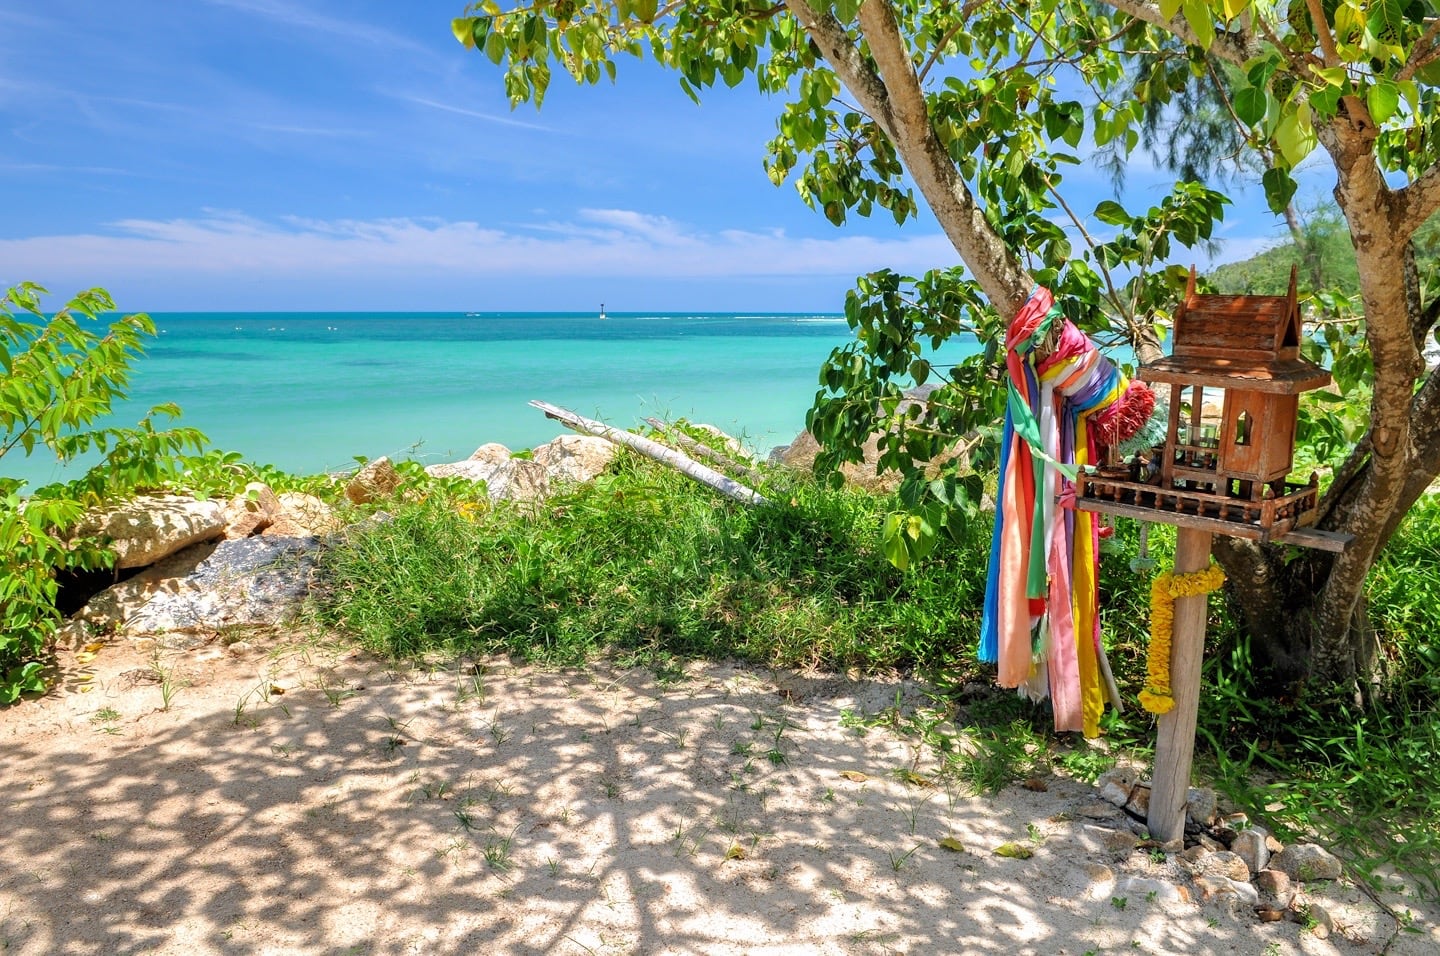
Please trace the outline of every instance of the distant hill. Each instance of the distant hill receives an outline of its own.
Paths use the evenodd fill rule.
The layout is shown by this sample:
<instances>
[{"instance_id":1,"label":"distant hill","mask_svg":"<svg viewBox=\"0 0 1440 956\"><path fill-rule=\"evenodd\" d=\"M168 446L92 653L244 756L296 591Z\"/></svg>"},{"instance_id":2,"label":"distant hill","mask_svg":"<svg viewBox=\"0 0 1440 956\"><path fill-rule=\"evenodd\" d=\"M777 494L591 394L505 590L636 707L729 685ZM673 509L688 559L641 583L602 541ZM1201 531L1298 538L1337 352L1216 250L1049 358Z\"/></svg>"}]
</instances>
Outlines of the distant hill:
<instances>
[{"instance_id":1,"label":"distant hill","mask_svg":"<svg viewBox=\"0 0 1440 956\"><path fill-rule=\"evenodd\" d=\"M1301 294L1311 291L1314 270L1304 259L1300 248L1294 241L1284 241L1248 259L1215 267L1207 274L1217 291L1226 294L1283 295L1287 290L1292 265L1298 265L1298 283ZM1351 296L1359 292L1358 271L1347 227L1336 212L1322 211L1312 215L1305 228L1305 240L1313 248L1323 285ZM1417 265L1423 282L1428 278L1433 285L1440 281L1440 216L1432 219L1416 234Z\"/></svg>"}]
</instances>

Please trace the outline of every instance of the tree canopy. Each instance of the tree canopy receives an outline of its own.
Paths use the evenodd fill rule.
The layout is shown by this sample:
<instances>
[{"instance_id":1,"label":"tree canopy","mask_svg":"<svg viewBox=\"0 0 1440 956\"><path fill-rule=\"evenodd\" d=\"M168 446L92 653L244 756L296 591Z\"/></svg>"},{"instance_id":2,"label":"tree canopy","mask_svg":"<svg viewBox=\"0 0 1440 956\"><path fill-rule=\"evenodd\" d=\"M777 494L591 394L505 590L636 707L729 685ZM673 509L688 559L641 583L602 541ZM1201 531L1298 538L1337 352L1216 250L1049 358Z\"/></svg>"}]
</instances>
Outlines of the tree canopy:
<instances>
[{"instance_id":1,"label":"tree canopy","mask_svg":"<svg viewBox=\"0 0 1440 956\"><path fill-rule=\"evenodd\" d=\"M964 0L835 0L695 0L538 0L508 9L484 0L453 22L456 37L500 66L511 101L540 103L556 70L587 84L615 78L620 57L650 57L676 71L687 94L752 81L785 100L765 160L773 182L794 181L802 200L836 223L882 211L903 222L926 202L964 263L914 278L878 273L862 279L845 304L857 341L828 362L810 422L834 462L854 457L880 406L899 429L884 463L910 469L910 519L900 525L908 555L963 510L969 495L956 482L928 482L916 464L996 413L985 354L952 370L929 367L922 346L969 330L991 344L1037 282L1050 286L1082 329L1122 334L1143 358L1155 357L1183 276L1181 249L1210 237L1230 200L1210 185L1182 179L1151 208L1132 209L1112 200L1079 210L1066 198L1066 172L1101 149L1124 161L1159 124L1184 142L1199 85L1227 130L1225 149L1244 153L1274 212L1285 211L1295 192L1294 170L1315 153L1329 160L1357 268L1370 427L1335 473L1321 504L1321 524L1355 534L1346 553L1290 559L1278 550L1222 538L1216 549L1242 599L1261 659L1282 676L1352 678L1373 660L1361 599L1364 575L1408 508L1440 469L1440 381L1426 375L1419 349L1437 319L1436 299L1424 300L1410 239L1440 204L1440 13L1435 0ZM901 403L903 388L936 376L942 387L923 413Z\"/></svg>"}]
</instances>

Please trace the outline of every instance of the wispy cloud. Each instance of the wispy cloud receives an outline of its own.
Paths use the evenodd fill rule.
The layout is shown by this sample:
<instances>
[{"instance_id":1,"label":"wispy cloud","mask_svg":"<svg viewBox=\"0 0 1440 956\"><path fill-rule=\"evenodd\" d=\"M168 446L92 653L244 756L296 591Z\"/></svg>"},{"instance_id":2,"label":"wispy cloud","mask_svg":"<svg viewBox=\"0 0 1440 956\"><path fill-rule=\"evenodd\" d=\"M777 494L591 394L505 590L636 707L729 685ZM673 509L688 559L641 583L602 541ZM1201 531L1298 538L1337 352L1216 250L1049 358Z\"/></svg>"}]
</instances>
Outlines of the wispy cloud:
<instances>
[{"instance_id":1,"label":"wispy cloud","mask_svg":"<svg viewBox=\"0 0 1440 956\"><path fill-rule=\"evenodd\" d=\"M279 0L205 0L210 4L232 9L289 26L329 35L333 39L379 47L422 53L427 52L425 47L405 36L356 21L328 16L316 12L301 4Z\"/></svg>"},{"instance_id":2,"label":"wispy cloud","mask_svg":"<svg viewBox=\"0 0 1440 956\"><path fill-rule=\"evenodd\" d=\"M433 109L477 119L491 123L514 127L551 132L555 131L550 127L540 124L527 122L500 115L477 111L411 95L391 94L400 100Z\"/></svg>"},{"instance_id":3,"label":"wispy cloud","mask_svg":"<svg viewBox=\"0 0 1440 956\"><path fill-rule=\"evenodd\" d=\"M581 211L574 229L485 226L477 222L411 218L360 220L261 220L238 213L210 212L203 218L162 220L132 219L114 223L109 234L60 235L0 240L0 258L16 275L198 275L250 279L389 275L408 278L456 274L499 277L596 276L655 278L855 275L884 266L905 270L921 270L954 262L956 254L942 235L931 233L895 240L839 234L831 238L793 238L778 230L701 232L663 217L614 209Z\"/></svg>"}]
</instances>

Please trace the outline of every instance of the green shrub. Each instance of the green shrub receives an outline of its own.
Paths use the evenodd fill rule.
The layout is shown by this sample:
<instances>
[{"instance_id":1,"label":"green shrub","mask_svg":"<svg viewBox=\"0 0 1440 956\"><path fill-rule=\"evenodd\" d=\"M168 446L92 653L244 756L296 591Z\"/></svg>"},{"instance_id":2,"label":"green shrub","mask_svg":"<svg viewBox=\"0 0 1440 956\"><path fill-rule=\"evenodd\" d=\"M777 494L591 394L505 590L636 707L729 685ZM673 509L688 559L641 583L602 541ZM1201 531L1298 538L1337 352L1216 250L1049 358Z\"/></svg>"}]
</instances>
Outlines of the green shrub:
<instances>
[{"instance_id":1,"label":"green shrub","mask_svg":"<svg viewBox=\"0 0 1440 956\"><path fill-rule=\"evenodd\" d=\"M70 540L67 533L87 509L103 501L173 479L183 467L182 451L202 448L204 436L189 428L156 429L156 419L177 417L180 410L171 404L155 407L133 428L94 427L125 394L133 360L141 354L144 339L154 334L153 322L144 314L117 318L99 335L92 325L115 306L103 289L83 292L49 318L40 308L41 287L28 283L9 289L0 300L0 340L4 346L0 382L0 459L18 450L23 455L48 452L64 463L88 452L99 452L100 460L78 477L21 495L24 482L0 475L0 704L12 703L23 693L44 690L43 655L59 621L54 573L58 568L91 570L111 566L114 556L98 541Z\"/></svg>"}]
</instances>

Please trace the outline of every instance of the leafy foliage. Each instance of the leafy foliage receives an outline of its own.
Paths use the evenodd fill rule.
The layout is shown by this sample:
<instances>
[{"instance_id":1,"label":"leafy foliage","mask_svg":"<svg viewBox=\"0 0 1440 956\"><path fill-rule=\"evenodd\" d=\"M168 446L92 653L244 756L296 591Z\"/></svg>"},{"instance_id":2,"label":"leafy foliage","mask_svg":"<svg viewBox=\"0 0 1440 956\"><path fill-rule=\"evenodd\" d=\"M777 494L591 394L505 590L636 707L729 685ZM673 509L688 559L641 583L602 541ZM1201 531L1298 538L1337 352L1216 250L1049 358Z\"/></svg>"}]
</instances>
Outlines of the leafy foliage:
<instances>
[{"instance_id":1,"label":"leafy foliage","mask_svg":"<svg viewBox=\"0 0 1440 956\"><path fill-rule=\"evenodd\" d=\"M24 455L46 450L67 463L90 451L102 457L82 475L66 483L48 485L22 497L21 481L0 476L0 704L12 703L23 693L44 689L43 652L57 625L55 569L93 570L110 566L114 557L99 540L75 539L69 532L88 507L179 474L184 449L200 449L205 438L189 428L157 429L155 419L179 416L173 405L158 406L132 428L94 427L124 395L132 364L155 327L145 314L116 318L101 335L91 326L115 306L103 289L84 292L48 318L39 306L44 289L28 283L9 289L0 301L0 339L4 345L0 383L0 458L17 450Z\"/></svg>"}]
</instances>

